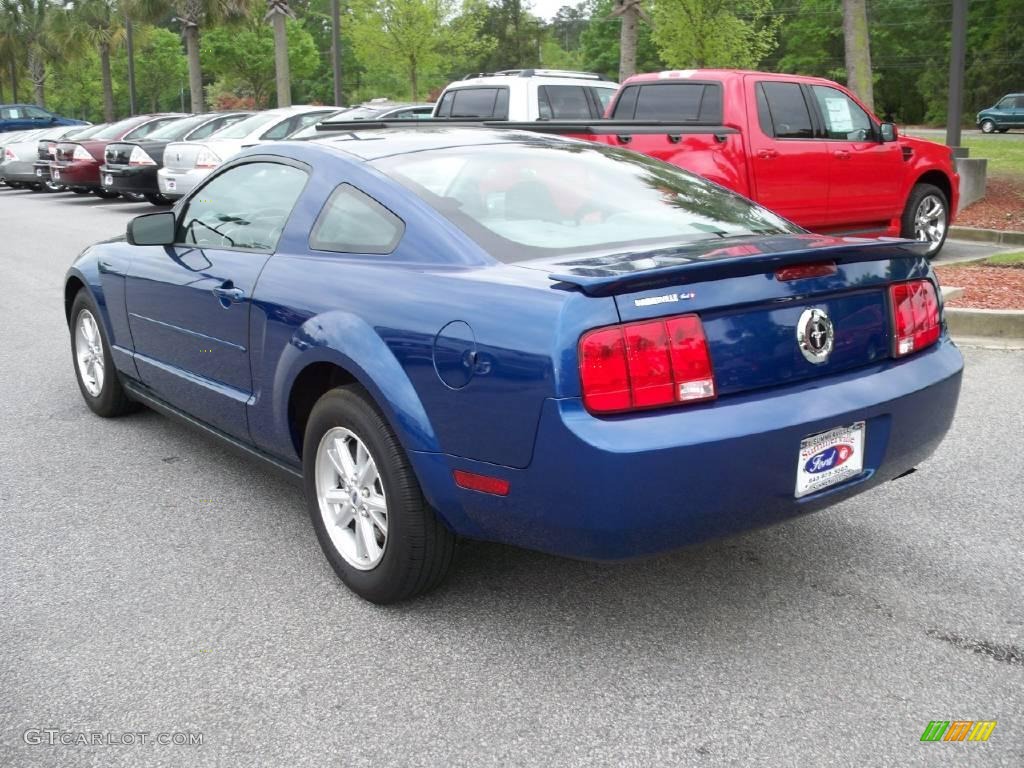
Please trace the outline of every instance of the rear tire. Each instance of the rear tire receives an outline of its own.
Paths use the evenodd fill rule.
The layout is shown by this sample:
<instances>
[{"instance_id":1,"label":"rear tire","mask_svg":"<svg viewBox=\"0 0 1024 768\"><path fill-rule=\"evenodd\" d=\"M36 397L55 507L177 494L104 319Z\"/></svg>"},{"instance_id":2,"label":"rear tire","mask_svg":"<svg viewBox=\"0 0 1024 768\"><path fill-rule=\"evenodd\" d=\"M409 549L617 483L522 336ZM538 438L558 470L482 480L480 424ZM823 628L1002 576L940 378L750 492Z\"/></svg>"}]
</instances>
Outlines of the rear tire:
<instances>
[{"instance_id":1,"label":"rear tire","mask_svg":"<svg viewBox=\"0 0 1024 768\"><path fill-rule=\"evenodd\" d=\"M98 197L105 199L111 199L119 197L119 193L103 189L95 189L94 192Z\"/></svg>"},{"instance_id":2,"label":"rear tire","mask_svg":"<svg viewBox=\"0 0 1024 768\"><path fill-rule=\"evenodd\" d=\"M440 584L451 566L456 539L427 504L404 451L392 430L362 387L346 386L329 391L313 406L304 437L303 460L304 486L309 514L323 552L342 581L361 598L379 604L389 604L423 594Z\"/></svg>"},{"instance_id":3,"label":"rear tire","mask_svg":"<svg viewBox=\"0 0 1024 768\"><path fill-rule=\"evenodd\" d=\"M116 417L138 409L138 405L129 399L120 382L112 357L100 313L84 288L75 297L70 315L69 328L71 339L71 349L76 379L85 402L92 411L101 417Z\"/></svg>"},{"instance_id":4,"label":"rear tire","mask_svg":"<svg viewBox=\"0 0 1024 768\"><path fill-rule=\"evenodd\" d=\"M69 188L73 193L81 195L89 195L91 191L88 188L76 187Z\"/></svg>"},{"instance_id":5,"label":"rear tire","mask_svg":"<svg viewBox=\"0 0 1024 768\"><path fill-rule=\"evenodd\" d=\"M939 253L948 234L950 216L948 199L942 190L932 184L919 183L911 190L901 221L901 237L929 243L929 247L925 255L930 259Z\"/></svg>"},{"instance_id":6,"label":"rear tire","mask_svg":"<svg viewBox=\"0 0 1024 768\"><path fill-rule=\"evenodd\" d=\"M145 198L151 205L164 207L173 205L173 201L172 201L161 194L146 194Z\"/></svg>"}]
</instances>

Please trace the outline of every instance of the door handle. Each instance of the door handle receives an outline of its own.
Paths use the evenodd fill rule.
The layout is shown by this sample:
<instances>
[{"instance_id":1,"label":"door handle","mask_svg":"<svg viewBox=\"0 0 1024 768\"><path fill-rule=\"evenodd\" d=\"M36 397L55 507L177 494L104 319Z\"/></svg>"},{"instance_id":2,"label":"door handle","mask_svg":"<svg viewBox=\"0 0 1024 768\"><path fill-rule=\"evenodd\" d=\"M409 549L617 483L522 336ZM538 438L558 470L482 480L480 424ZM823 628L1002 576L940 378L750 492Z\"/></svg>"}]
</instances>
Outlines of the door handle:
<instances>
[{"instance_id":1,"label":"door handle","mask_svg":"<svg viewBox=\"0 0 1024 768\"><path fill-rule=\"evenodd\" d=\"M762 149L757 152L757 156L762 159L775 159L778 155L777 151L773 149Z\"/></svg>"},{"instance_id":2,"label":"door handle","mask_svg":"<svg viewBox=\"0 0 1024 768\"><path fill-rule=\"evenodd\" d=\"M620 144L629 144L632 139L632 135L628 134L618 134L617 138Z\"/></svg>"},{"instance_id":3,"label":"door handle","mask_svg":"<svg viewBox=\"0 0 1024 768\"><path fill-rule=\"evenodd\" d=\"M240 302L245 298L245 294L243 290L234 286L231 281L227 281L223 284L211 290L215 296L217 296L223 306L226 307L233 303Z\"/></svg>"},{"instance_id":4,"label":"door handle","mask_svg":"<svg viewBox=\"0 0 1024 768\"><path fill-rule=\"evenodd\" d=\"M680 143L681 139L681 134L667 134L667 138L668 142L672 144L676 144Z\"/></svg>"},{"instance_id":5,"label":"door handle","mask_svg":"<svg viewBox=\"0 0 1024 768\"><path fill-rule=\"evenodd\" d=\"M849 151L843 150L838 150L834 152L834 156L838 159L843 160L849 159L850 155Z\"/></svg>"}]
</instances>

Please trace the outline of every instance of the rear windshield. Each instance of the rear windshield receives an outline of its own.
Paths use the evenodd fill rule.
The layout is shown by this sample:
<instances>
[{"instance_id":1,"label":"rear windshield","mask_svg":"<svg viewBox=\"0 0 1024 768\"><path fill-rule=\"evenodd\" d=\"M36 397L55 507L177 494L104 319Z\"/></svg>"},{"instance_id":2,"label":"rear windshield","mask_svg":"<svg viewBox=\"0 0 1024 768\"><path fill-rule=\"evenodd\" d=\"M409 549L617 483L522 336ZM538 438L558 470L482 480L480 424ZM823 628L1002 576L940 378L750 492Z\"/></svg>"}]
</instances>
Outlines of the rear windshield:
<instances>
[{"instance_id":1,"label":"rear windshield","mask_svg":"<svg viewBox=\"0 0 1024 768\"><path fill-rule=\"evenodd\" d=\"M437 116L447 118L470 118L508 120L509 89L505 86L497 87L468 87L451 89L443 94L438 106Z\"/></svg>"},{"instance_id":2,"label":"rear windshield","mask_svg":"<svg viewBox=\"0 0 1024 768\"><path fill-rule=\"evenodd\" d=\"M78 140L79 139L90 138L106 128L108 124L102 123L100 124L91 126L87 126L82 129L65 134L65 138Z\"/></svg>"},{"instance_id":3,"label":"rear windshield","mask_svg":"<svg viewBox=\"0 0 1024 768\"><path fill-rule=\"evenodd\" d=\"M238 122L216 134L217 139L240 139L246 137L258 129L275 121L284 119L288 115L281 113L259 113Z\"/></svg>"},{"instance_id":4,"label":"rear windshield","mask_svg":"<svg viewBox=\"0 0 1024 768\"><path fill-rule=\"evenodd\" d=\"M639 85L630 85L623 88L614 110L614 118L621 119L697 122L708 124L720 124L722 119L722 104L721 87L720 83L664 82Z\"/></svg>"},{"instance_id":5,"label":"rear windshield","mask_svg":"<svg viewBox=\"0 0 1024 768\"><path fill-rule=\"evenodd\" d=\"M134 117L110 124L100 131L89 137L98 140L102 140L115 139L134 126L136 126L142 121L137 117Z\"/></svg>"},{"instance_id":6,"label":"rear windshield","mask_svg":"<svg viewBox=\"0 0 1024 768\"><path fill-rule=\"evenodd\" d=\"M208 114L201 114L190 117L180 119L163 126L149 134L147 138L156 140L160 139L173 140L177 140L183 137L193 129L215 117Z\"/></svg>"},{"instance_id":7,"label":"rear windshield","mask_svg":"<svg viewBox=\"0 0 1024 768\"><path fill-rule=\"evenodd\" d=\"M718 185L652 158L610 147L572 143L523 143L446 148L391 156L372 161L377 168L414 192L502 262L513 262L574 252L662 247L707 239L801 232L798 227Z\"/></svg>"}]
</instances>

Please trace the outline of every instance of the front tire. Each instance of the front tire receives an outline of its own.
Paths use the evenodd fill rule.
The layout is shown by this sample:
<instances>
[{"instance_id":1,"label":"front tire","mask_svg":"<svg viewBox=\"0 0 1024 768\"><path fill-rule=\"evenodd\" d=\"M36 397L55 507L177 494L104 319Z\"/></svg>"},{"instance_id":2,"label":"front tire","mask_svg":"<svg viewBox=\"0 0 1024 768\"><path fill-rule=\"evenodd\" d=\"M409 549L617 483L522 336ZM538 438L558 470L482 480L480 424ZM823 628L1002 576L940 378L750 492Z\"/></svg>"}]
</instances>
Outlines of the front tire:
<instances>
[{"instance_id":1,"label":"front tire","mask_svg":"<svg viewBox=\"0 0 1024 768\"><path fill-rule=\"evenodd\" d=\"M980 128L983 133L987 134L991 134L996 130L996 126L993 120L985 119L980 124Z\"/></svg>"},{"instance_id":2,"label":"front tire","mask_svg":"<svg viewBox=\"0 0 1024 768\"><path fill-rule=\"evenodd\" d=\"M948 234L949 212L949 203L943 191L931 184L919 183L912 188L901 220L901 236L906 238L928 243L927 258L931 258L938 254L942 247Z\"/></svg>"},{"instance_id":3,"label":"front tire","mask_svg":"<svg viewBox=\"0 0 1024 768\"><path fill-rule=\"evenodd\" d=\"M108 190L102 189L95 189L94 192L98 197L105 199L111 199L119 197L119 193Z\"/></svg>"},{"instance_id":4,"label":"front tire","mask_svg":"<svg viewBox=\"0 0 1024 768\"><path fill-rule=\"evenodd\" d=\"M150 193L145 195L145 200L155 206L165 207L173 205L173 201L161 194L156 194Z\"/></svg>"},{"instance_id":5,"label":"front tire","mask_svg":"<svg viewBox=\"0 0 1024 768\"><path fill-rule=\"evenodd\" d=\"M378 604L394 603L427 592L441 583L452 562L455 538L428 506L398 439L363 389L354 385L335 389L322 396L311 412L304 437L303 460L304 485L309 514L324 554L342 581L360 597Z\"/></svg>"},{"instance_id":6,"label":"front tire","mask_svg":"<svg viewBox=\"0 0 1024 768\"><path fill-rule=\"evenodd\" d=\"M81 288L74 300L70 316L69 328L71 337L71 348L76 378L84 400L92 411L101 417L116 417L137 409L137 404L129 399L119 380L99 313L86 291Z\"/></svg>"}]
</instances>

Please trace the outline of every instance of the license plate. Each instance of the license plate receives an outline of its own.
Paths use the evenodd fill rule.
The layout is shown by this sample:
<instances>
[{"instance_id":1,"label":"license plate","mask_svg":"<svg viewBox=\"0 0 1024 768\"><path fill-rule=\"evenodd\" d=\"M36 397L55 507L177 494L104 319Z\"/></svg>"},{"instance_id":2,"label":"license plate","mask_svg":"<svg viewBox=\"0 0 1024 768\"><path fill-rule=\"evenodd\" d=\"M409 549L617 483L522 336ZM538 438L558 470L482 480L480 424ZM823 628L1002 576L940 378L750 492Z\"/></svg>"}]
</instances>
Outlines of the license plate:
<instances>
[{"instance_id":1,"label":"license plate","mask_svg":"<svg viewBox=\"0 0 1024 768\"><path fill-rule=\"evenodd\" d=\"M42 169L38 168L36 169L35 170L35 175L38 177L42 177Z\"/></svg>"},{"instance_id":2,"label":"license plate","mask_svg":"<svg viewBox=\"0 0 1024 768\"><path fill-rule=\"evenodd\" d=\"M60 171L58 170L53 170L52 172L52 176L54 180L59 180L60 178Z\"/></svg>"},{"instance_id":3,"label":"license plate","mask_svg":"<svg viewBox=\"0 0 1024 768\"><path fill-rule=\"evenodd\" d=\"M864 462L865 422L858 422L850 426L837 428L805 438L801 442L798 457L795 496L799 498L822 490L861 474Z\"/></svg>"},{"instance_id":4,"label":"license plate","mask_svg":"<svg viewBox=\"0 0 1024 768\"><path fill-rule=\"evenodd\" d=\"M176 181L173 179L166 179L166 185L167 191L176 191Z\"/></svg>"},{"instance_id":5,"label":"license plate","mask_svg":"<svg viewBox=\"0 0 1024 768\"><path fill-rule=\"evenodd\" d=\"M112 175L108 174L104 176L103 182L104 186L111 186L113 182L113 179Z\"/></svg>"}]
</instances>

